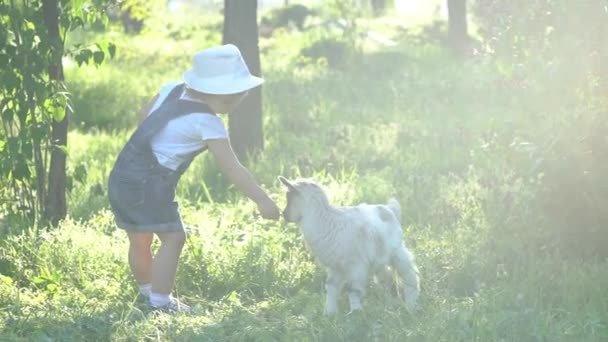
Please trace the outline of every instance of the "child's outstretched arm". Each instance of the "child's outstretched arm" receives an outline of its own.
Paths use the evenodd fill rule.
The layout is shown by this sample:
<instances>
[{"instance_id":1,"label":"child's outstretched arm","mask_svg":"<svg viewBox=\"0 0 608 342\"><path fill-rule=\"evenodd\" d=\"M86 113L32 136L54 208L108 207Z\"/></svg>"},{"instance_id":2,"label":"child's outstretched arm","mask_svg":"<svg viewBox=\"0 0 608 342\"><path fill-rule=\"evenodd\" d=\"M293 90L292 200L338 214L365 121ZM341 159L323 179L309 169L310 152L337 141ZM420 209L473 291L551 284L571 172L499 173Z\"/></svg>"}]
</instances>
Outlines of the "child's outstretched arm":
<instances>
[{"instance_id":1,"label":"child's outstretched arm","mask_svg":"<svg viewBox=\"0 0 608 342\"><path fill-rule=\"evenodd\" d=\"M260 187L253 176L239 161L232 148L229 139L214 139L206 141L209 150L212 154L223 174L228 177L238 189L257 204L261 216L267 219L278 220L280 217L280 210L272 200Z\"/></svg>"}]
</instances>

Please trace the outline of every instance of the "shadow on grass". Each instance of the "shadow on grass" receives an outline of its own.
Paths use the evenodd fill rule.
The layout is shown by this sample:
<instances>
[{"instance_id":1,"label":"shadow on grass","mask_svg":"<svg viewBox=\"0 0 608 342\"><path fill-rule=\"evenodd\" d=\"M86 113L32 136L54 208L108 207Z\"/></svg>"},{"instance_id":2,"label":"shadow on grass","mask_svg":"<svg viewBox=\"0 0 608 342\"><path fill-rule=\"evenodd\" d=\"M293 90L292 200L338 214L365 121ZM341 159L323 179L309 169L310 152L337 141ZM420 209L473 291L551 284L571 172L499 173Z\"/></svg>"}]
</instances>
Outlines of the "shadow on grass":
<instances>
[{"instance_id":1,"label":"shadow on grass","mask_svg":"<svg viewBox=\"0 0 608 342\"><path fill-rule=\"evenodd\" d=\"M389 305L389 309L377 302L378 298L371 298L364 310L351 313L344 311L332 316L326 316L323 312L324 297L321 293L316 294L303 291L290 298L272 298L267 301L261 301L252 306L243 306L237 303L227 304L230 308L222 312L211 313L214 319L205 324L193 324L166 332L168 337L176 341L210 340L217 341L355 341L386 340L392 335L402 333L407 329L411 317L402 306ZM196 322L198 318L194 317L189 322ZM346 308L346 304L343 300L341 307Z\"/></svg>"}]
</instances>

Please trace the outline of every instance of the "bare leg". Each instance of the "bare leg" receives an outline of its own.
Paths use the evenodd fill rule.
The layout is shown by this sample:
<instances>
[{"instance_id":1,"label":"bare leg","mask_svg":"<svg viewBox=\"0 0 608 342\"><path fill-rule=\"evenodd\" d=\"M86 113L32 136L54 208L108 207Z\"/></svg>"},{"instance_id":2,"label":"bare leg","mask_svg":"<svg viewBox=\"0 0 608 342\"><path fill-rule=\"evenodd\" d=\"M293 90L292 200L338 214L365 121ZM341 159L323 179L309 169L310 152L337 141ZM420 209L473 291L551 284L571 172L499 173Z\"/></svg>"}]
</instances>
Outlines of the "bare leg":
<instances>
[{"instance_id":1,"label":"bare leg","mask_svg":"<svg viewBox=\"0 0 608 342\"><path fill-rule=\"evenodd\" d=\"M186 239L185 231L178 231L180 232L162 233L156 233L161 241L161 245L154 258L152 265L151 280L153 293L164 294L170 294L174 286L177 267L179 258Z\"/></svg>"},{"instance_id":2,"label":"bare leg","mask_svg":"<svg viewBox=\"0 0 608 342\"><path fill-rule=\"evenodd\" d=\"M153 239L153 233L127 232L130 241L128 257L130 268L136 280L139 285L148 284L151 282L152 259L151 246Z\"/></svg>"}]
</instances>

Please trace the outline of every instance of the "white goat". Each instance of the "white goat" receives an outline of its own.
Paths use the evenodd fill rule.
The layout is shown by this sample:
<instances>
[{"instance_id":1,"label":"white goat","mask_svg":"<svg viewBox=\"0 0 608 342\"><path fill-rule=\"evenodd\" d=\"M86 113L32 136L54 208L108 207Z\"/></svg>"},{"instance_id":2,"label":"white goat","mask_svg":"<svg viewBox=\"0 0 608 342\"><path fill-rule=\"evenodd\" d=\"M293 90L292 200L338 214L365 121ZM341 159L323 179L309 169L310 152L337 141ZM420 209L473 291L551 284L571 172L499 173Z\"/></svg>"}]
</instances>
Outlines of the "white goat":
<instances>
[{"instance_id":1,"label":"white goat","mask_svg":"<svg viewBox=\"0 0 608 342\"><path fill-rule=\"evenodd\" d=\"M401 211L399 203L394 199L390 199L386 205L375 205L363 204L353 207L344 207L338 208L331 206L323 189L313 181L302 181L292 182L283 177L278 178L288 188L287 197L287 205L283 214L286 221L297 223L305 241L312 254L327 270L328 274L326 284L326 314L334 314L337 310L337 298L343 286L347 285L351 312L362 308L361 301L365 294L369 279L374 274L385 280L393 278L389 268L396 270L403 283L406 308L410 311L414 309L419 292L419 281L418 272L413 256L408 250L403 242L400 221Z\"/></svg>"}]
</instances>

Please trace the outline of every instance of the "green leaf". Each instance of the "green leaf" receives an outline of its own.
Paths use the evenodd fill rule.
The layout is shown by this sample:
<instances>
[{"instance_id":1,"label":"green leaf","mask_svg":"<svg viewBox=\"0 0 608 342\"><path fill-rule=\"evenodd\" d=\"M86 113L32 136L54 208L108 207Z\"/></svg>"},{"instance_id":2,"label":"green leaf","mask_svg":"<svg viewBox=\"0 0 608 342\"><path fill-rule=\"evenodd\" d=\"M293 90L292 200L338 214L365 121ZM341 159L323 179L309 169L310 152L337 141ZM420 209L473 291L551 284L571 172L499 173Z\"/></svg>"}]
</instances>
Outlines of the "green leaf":
<instances>
[{"instance_id":1,"label":"green leaf","mask_svg":"<svg viewBox=\"0 0 608 342\"><path fill-rule=\"evenodd\" d=\"M35 96L40 99L42 98L46 98L47 96L47 90L45 82L39 81L35 83L33 88L34 90Z\"/></svg>"},{"instance_id":2,"label":"green leaf","mask_svg":"<svg viewBox=\"0 0 608 342\"><path fill-rule=\"evenodd\" d=\"M36 285L38 285L47 282L47 278L43 276L39 276L33 279L32 278L32 282Z\"/></svg>"},{"instance_id":3,"label":"green leaf","mask_svg":"<svg viewBox=\"0 0 608 342\"><path fill-rule=\"evenodd\" d=\"M9 124L13 122L14 114L14 112L12 108L8 108L2 112L2 120Z\"/></svg>"},{"instance_id":4,"label":"green leaf","mask_svg":"<svg viewBox=\"0 0 608 342\"><path fill-rule=\"evenodd\" d=\"M53 293L57 291L59 287L59 286L53 283L48 283L46 287L47 291L50 291L48 292Z\"/></svg>"},{"instance_id":5,"label":"green leaf","mask_svg":"<svg viewBox=\"0 0 608 342\"><path fill-rule=\"evenodd\" d=\"M7 150L9 155L11 156L18 155L20 147L20 142L18 138L16 137L9 137L7 140Z\"/></svg>"},{"instance_id":6,"label":"green leaf","mask_svg":"<svg viewBox=\"0 0 608 342\"><path fill-rule=\"evenodd\" d=\"M96 65L101 65L103 62L105 55L103 51L98 51L100 50L93 52L93 58Z\"/></svg>"},{"instance_id":7,"label":"green leaf","mask_svg":"<svg viewBox=\"0 0 608 342\"><path fill-rule=\"evenodd\" d=\"M82 18L78 16L74 16L76 17L73 17L71 23L70 22L70 27L72 31L77 29L80 28L84 28L84 22Z\"/></svg>"},{"instance_id":8,"label":"green leaf","mask_svg":"<svg viewBox=\"0 0 608 342\"><path fill-rule=\"evenodd\" d=\"M64 107L58 104L54 106L53 107L51 114L53 118L56 122L61 122L65 117L66 111Z\"/></svg>"},{"instance_id":9,"label":"green leaf","mask_svg":"<svg viewBox=\"0 0 608 342\"><path fill-rule=\"evenodd\" d=\"M41 141L45 136L45 130L41 123L39 123L34 126L32 126L31 131L32 137L34 141Z\"/></svg>"},{"instance_id":10,"label":"green leaf","mask_svg":"<svg viewBox=\"0 0 608 342\"><path fill-rule=\"evenodd\" d=\"M57 93L60 102L66 113L73 113L73 109L71 105L70 97L71 93L66 91L62 91Z\"/></svg>"},{"instance_id":11,"label":"green leaf","mask_svg":"<svg viewBox=\"0 0 608 342\"><path fill-rule=\"evenodd\" d=\"M108 15L102 15L101 18L102 23L104 28L107 28L108 27L110 23L110 19L109 19Z\"/></svg>"},{"instance_id":12,"label":"green leaf","mask_svg":"<svg viewBox=\"0 0 608 342\"><path fill-rule=\"evenodd\" d=\"M18 74L13 70L7 70L5 74L4 73L3 84L2 86L9 92L11 92L15 89L19 89L20 85L20 82Z\"/></svg>"},{"instance_id":13,"label":"green leaf","mask_svg":"<svg viewBox=\"0 0 608 342\"><path fill-rule=\"evenodd\" d=\"M15 180L31 179L31 173L29 168L25 160L20 158L21 159L18 159L12 171L12 175Z\"/></svg>"},{"instance_id":14,"label":"green leaf","mask_svg":"<svg viewBox=\"0 0 608 342\"><path fill-rule=\"evenodd\" d=\"M35 31L35 24L32 22L27 20L24 22L24 26L25 30L31 31Z\"/></svg>"},{"instance_id":15,"label":"green leaf","mask_svg":"<svg viewBox=\"0 0 608 342\"><path fill-rule=\"evenodd\" d=\"M496 61L496 65L498 73L509 80L512 77L513 73L513 63L510 62L502 59L500 59Z\"/></svg>"},{"instance_id":16,"label":"green leaf","mask_svg":"<svg viewBox=\"0 0 608 342\"><path fill-rule=\"evenodd\" d=\"M5 285L12 286L13 284L13 279L7 276L1 275L0 273L0 282L4 283Z\"/></svg>"},{"instance_id":17,"label":"green leaf","mask_svg":"<svg viewBox=\"0 0 608 342\"><path fill-rule=\"evenodd\" d=\"M67 176L66 179L66 190L71 193L73 189L73 177L71 176Z\"/></svg>"},{"instance_id":18,"label":"green leaf","mask_svg":"<svg viewBox=\"0 0 608 342\"><path fill-rule=\"evenodd\" d=\"M74 15L79 16L81 16L83 13L83 8L84 0L74 0L73 3L73 11Z\"/></svg>"},{"instance_id":19,"label":"green leaf","mask_svg":"<svg viewBox=\"0 0 608 342\"><path fill-rule=\"evenodd\" d=\"M69 109L68 105L68 101L67 92L59 92L51 99L46 99L44 106L47 111L50 115L56 122L60 122L64 119L66 114L66 110Z\"/></svg>"},{"instance_id":20,"label":"green leaf","mask_svg":"<svg viewBox=\"0 0 608 342\"><path fill-rule=\"evenodd\" d=\"M80 164L75 168L74 173L74 180L75 180L80 183L85 183L87 176L87 169L85 164Z\"/></svg>"},{"instance_id":21,"label":"green leaf","mask_svg":"<svg viewBox=\"0 0 608 342\"><path fill-rule=\"evenodd\" d=\"M59 145L53 144L52 147L57 149L61 151L66 155L69 155L67 146L65 145Z\"/></svg>"},{"instance_id":22,"label":"green leaf","mask_svg":"<svg viewBox=\"0 0 608 342\"><path fill-rule=\"evenodd\" d=\"M93 55L93 52L89 49L82 49L75 57L75 59L80 67L83 63L88 64L89 61Z\"/></svg>"},{"instance_id":23,"label":"green leaf","mask_svg":"<svg viewBox=\"0 0 608 342\"><path fill-rule=\"evenodd\" d=\"M83 64L84 61L81 55L77 54L79 55L75 55L74 58L77 63L79 67Z\"/></svg>"},{"instance_id":24,"label":"green leaf","mask_svg":"<svg viewBox=\"0 0 608 342\"><path fill-rule=\"evenodd\" d=\"M73 25L72 22L68 16L60 16L59 20L59 24L62 29L63 32L60 33L63 35L65 31L69 29L73 30L76 29L72 26L70 25Z\"/></svg>"},{"instance_id":25,"label":"green leaf","mask_svg":"<svg viewBox=\"0 0 608 342\"><path fill-rule=\"evenodd\" d=\"M110 58L114 58L114 57L116 53L116 45L112 43L109 43L108 46L108 51L110 55Z\"/></svg>"}]
</instances>

